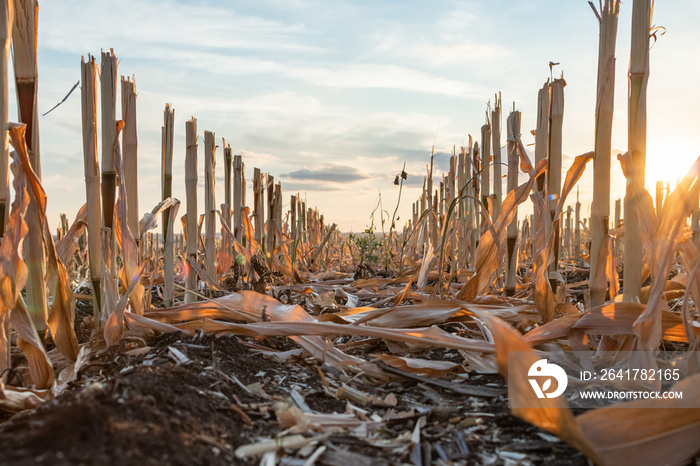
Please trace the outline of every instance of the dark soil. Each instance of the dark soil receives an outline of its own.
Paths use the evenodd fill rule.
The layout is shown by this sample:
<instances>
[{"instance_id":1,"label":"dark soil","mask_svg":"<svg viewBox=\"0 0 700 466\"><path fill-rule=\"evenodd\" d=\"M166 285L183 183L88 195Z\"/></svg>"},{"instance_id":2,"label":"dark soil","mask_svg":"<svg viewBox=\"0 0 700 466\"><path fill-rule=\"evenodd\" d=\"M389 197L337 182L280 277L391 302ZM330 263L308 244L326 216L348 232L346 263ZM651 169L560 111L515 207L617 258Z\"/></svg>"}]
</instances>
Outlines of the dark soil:
<instances>
[{"instance_id":1,"label":"dark soil","mask_svg":"<svg viewBox=\"0 0 700 466\"><path fill-rule=\"evenodd\" d=\"M279 350L295 349L296 345L284 337L252 343L233 337L216 338L202 335L187 339L176 333L155 338L139 357L113 351L91 361L67 393L33 411L22 413L0 421L0 464L25 465L45 464L58 465L132 465L151 464L166 465L259 464L260 458L240 459L233 453L239 446L275 437L281 430L272 406L281 400L293 403L292 390L296 390L314 413L344 413L348 404L334 395L344 376L338 371L312 361L290 359L283 363L249 348L261 345ZM396 407L371 403L362 409L384 418L390 410L397 414L394 419L387 419L371 436L373 443L348 431L332 432L312 449L278 451L278 464L301 465L319 445L327 448L315 463L325 465L432 464L440 460L457 464L550 464L587 465L587 460L577 451L510 415L504 395L493 399L464 396L428 384L402 378L380 385L358 378L344 382L378 400L394 393ZM469 383L504 387L500 376L472 376ZM411 444L411 433L420 417L426 417L419 444Z\"/></svg>"}]
</instances>

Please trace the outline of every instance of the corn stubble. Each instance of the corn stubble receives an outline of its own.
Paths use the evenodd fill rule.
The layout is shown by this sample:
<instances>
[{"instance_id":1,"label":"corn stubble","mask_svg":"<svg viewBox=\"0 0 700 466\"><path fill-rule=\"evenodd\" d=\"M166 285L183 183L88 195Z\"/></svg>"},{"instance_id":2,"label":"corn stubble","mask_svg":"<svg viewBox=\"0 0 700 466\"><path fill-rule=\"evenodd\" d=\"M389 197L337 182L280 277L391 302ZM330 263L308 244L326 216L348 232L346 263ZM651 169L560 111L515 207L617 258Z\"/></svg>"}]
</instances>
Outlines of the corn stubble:
<instances>
[{"instance_id":1,"label":"corn stubble","mask_svg":"<svg viewBox=\"0 0 700 466\"><path fill-rule=\"evenodd\" d=\"M204 193L198 189L199 134L195 117L185 123L185 153L174 148L174 110L166 104L162 129L161 202L145 214L138 210L136 96L134 80L121 78L122 120L116 120L116 55L102 52L99 100L96 61L91 55L81 61L82 127L86 202L71 225L62 220L57 241L51 236L46 218L47 198L41 184L36 117L36 66L31 57L31 41L14 57L31 65L15 67L21 124L7 123L7 77L14 2L6 2L0 13L2 96L0 114L14 146L11 169L7 137L0 151L0 205L3 209L0 250L0 374L7 374L12 338L28 360L24 371L31 388L0 384L0 408L13 412L31 409L59 394L84 361L106 348L120 349L163 332L231 334L253 337L288 336L311 356L347 374L378 383L388 380L387 367L430 377L448 377L462 366L488 372L526 371L543 347L592 351L637 349L656 368L653 357L666 341L679 345L674 361L686 376L677 386L686 390L684 399L620 403L628 409L600 408L575 416L565 398L538 400L525 378L508 385L508 397L530 407L514 409L513 414L560 437L598 464L682 464L698 453L700 385L696 302L700 299L699 206L700 158L673 191L654 200L644 188L645 107L651 10L648 0L634 0L629 115L630 148L618 158L628 179L624 223L619 199L615 205L615 224L610 228L611 139L615 49L620 1L610 0L591 5L600 27L594 150L575 157L569 168L562 165L565 79L548 80L538 92L533 164L521 139L521 114L514 108L506 120L507 164L501 150L501 94L497 94L475 143L470 135L464 147L453 147L448 173L441 177L435 172L434 149L426 166L423 189L403 230L392 221L388 234L344 235L300 194L292 194L287 212L280 182L257 167L252 170L252 199L246 200L245 161L222 139L225 202L217 207L214 196L217 154L214 133L203 131ZM390 353L405 346L392 345L374 360L350 354L327 337L335 335L358 340L367 338L459 350L466 364L401 357ZM591 161L595 176L591 219L584 218L577 190L574 210L568 200ZM181 235L173 231L180 201L172 197L172 163L184 163L186 203ZM83 323L92 337L79 346L73 326L76 297L93 300L93 317ZM17 8L28 22L15 22L14 33L26 36L35 3L27 1ZM486 330L487 338L449 332L447 321ZM369 398L346 384L337 395L361 404ZM62 358L49 357L41 335L47 327ZM518 222L518 207L531 201L534 214ZM521 351L527 356L509 368L508 352ZM265 450L244 447L236 453L245 458ZM493 396L462 383L475 396ZM502 164L507 166L507 190L503 191ZM198 196L203 196L205 212L197 212ZM270 294L291 296L284 305ZM303 444L304 438L288 436L285 441ZM575 291L591 295L576 303ZM10 173L16 196L9 199ZM618 299L622 271L624 300ZM97 121L98 103L103 111L101 125ZM670 270L682 271L669 280Z\"/></svg>"}]
</instances>

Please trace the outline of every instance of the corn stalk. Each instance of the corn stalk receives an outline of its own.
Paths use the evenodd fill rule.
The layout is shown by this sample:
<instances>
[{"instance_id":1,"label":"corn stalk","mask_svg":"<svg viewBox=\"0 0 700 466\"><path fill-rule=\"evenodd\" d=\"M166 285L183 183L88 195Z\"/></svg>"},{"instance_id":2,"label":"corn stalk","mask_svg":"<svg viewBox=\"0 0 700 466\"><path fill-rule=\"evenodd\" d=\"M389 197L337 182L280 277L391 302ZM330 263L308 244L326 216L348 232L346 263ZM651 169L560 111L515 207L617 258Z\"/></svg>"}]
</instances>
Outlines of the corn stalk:
<instances>
[{"instance_id":1,"label":"corn stalk","mask_svg":"<svg viewBox=\"0 0 700 466\"><path fill-rule=\"evenodd\" d=\"M619 0L606 0L600 13L598 13L593 3L589 2L599 21L600 32L595 123L595 150L593 186L593 197L591 209L590 224L591 246L589 259L590 267L589 281L592 306L601 306L605 301L607 287L599 288L599 284L606 284L605 280L598 280L597 275L605 272L603 265L598 266L599 258L606 262L607 238L609 228L610 206L610 176L612 148L612 130L614 103L615 61L615 50L620 4Z\"/></svg>"},{"instance_id":2,"label":"corn stalk","mask_svg":"<svg viewBox=\"0 0 700 466\"><path fill-rule=\"evenodd\" d=\"M549 153L549 116L551 105L551 85L548 80L538 92L537 121L535 140L535 160L536 166L542 160L548 159ZM536 187L537 191L542 192L545 190L546 175L542 174L537 181ZM535 222L539 223L538 219L535 219Z\"/></svg>"},{"instance_id":3,"label":"corn stalk","mask_svg":"<svg viewBox=\"0 0 700 466\"><path fill-rule=\"evenodd\" d=\"M554 221L561 191L562 157L562 145L564 102L564 87L566 83L563 78L553 80L551 87L551 104L549 138L548 188L547 192L549 200L549 210L552 221ZM554 239L553 254L554 259L551 265L550 271L555 273L558 269L558 265L560 244L560 229L557 223L553 230ZM556 292L558 282L555 279L550 281L552 289Z\"/></svg>"},{"instance_id":4,"label":"corn stalk","mask_svg":"<svg viewBox=\"0 0 700 466\"><path fill-rule=\"evenodd\" d=\"M101 232L102 224L100 168L98 159L97 116L97 65L94 57L88 55L88 62L81 58L81 93L84 172L86 187L88 248L89 266L92 288L94 322L99 322L102 299L102 289L101 282L103 278Z\"/></svg>"},{"instance_id":5,"label":"corn stalk","mask_svg":"<svg viewBox=\"0 0 700 466\"><path fill-rule=\"evenodd\" d=\"M9 144L7 134L7 130L9 118L8 107L8 89L9 85L8 81L9 71L10 49L14 16L14 0L9 0L0 6L0 39L3 45L0 51L0 90L1 94L0 107L0 118L2 118L0 130L4 136L2 144L0 147L0 240L3 236L9 219L10 203L9 160Z\"/></svg>"},{"instance_id":6,"label":"corn stalk","mask_svg":"<svg viewBox=\"0 0 700 466\"><path fill-rule=\"evenodd\" d=\"M138 190L138 165L137 161L138 145L137 130L135 82L121 76L122 119L124 122L124 128L122 131L122 145L124 172L124 180L127 197L127 214L128 226L138 246L139 242L139 213Z\"/></svg>"},{"instance_id":7,"label":"corn stalk","mask_svg":"<svg viewBox=\"0 0 700 466\"><path fill-rule=\"evenodd\" d=\"M238 241L242 242L241 214L241 209L244 205L245 199L244 201L245 180L244 180L242 159L241 155L235 155L233 161L234 178L233 181L233 203L232 207L233 213L233 231Z\"/></svg>"},{"instance_id":8,"label":"corn stalk","mask_svg":"<svg viewBox=\"0 0 700 466\"><path fill-rule=\"evenodd\" d=\"M198 228L197 197L197 184L198 180L197 165L197 118L193 118L186 122L186 147L185 170L186 194L186 256L188 260L197 263L199 237ZM186 289L194 291L197 287L197 274L193 267L188 263L186 266ZM185 296L185 303L190 303L196 301L196 295L188 290Z\"/></svg>"},{"instance_id":9,"label":"corn stalk","mask_svg":"<svg viewBox=\"0 0 700 466\"><path fill-rule=\"evenodd\" d=\"M111 246L106 250L110 251L109 264L103 265L109 268L112 277L117 277L116 260L116 246L114 224L114 212L116 189L116 173L114 157L114 150L117 134L116 128L117 62L116 55L111 51L108 53L102 52L101 59L101 73L100 77L101 85L102 153L102 181L101 185L102 195L103 226L110 230L108 237Z\"/></svg>"},{"instance_id":10,"label":"corn stalk","mask_svg":"<svg viewBox=\"0 0 700 466\"><path fill-rule=\"evenodd\" d=\"M216 230L215 183L215 150L214 133L205 130L204 134L205 154L205 185L204 183L205 196L205 270L214 280L216 277L216 249L215 240Z\"/></svg>"},{"instance_id":11,"label":"corn stalk","mask_svg":"<svg viewBox=\"0 0 700 466\"><path fill-rule=\"evenodd\" d=\"M514 191L518 186L518 166L519 162L518 147L518 140L520 136L521 125L520 120L521 113L514 109L507 118L507 128L508 170L507 187L509 192ZM507 227L507 244L506 271L505 292L506 296L514 296L516 287L516 275L518 258L516 245L517 241L518 229L517 224L518 218L516 205L515 213Z\"/></svg>"},{"instance_id":12,"label":"corn stalk","mask_svg":"<svg viewBox=\"0 0 700 466\"><path fill-rule=\"evenodd\" d=\"M38 81L37 64L38 5L36 0L19 0L15 5L15 14L12 38L16 91L20 122L27 124L25 136L31 165L40 181L41 171L37 106L37 85ZM27 210L26 219L29 230L24 243L24 255L28 269L28 278L26 283L27 305L28 311L38 331L43 331L47 328L46 323L48 312L45 278L46 269L40 221L36 203L31 201Z\"/></svg>"},{"instance_id":13,"label":"corn stalk","mask_svg":"<svg viewBox=\"0 0 700 466\"><path fill-rule=\"evenodd\" d=\"M631 155L626 186L625 204L624 208L625 216L624 282L623 299L627 301L637 301L641 293L641 282L643 259L643 249L640 234L640 225L641 199L635 193L640 193L644 186L646 158L646 95L649 73L649 42L652 12L651 0L633 0L631 37L631 51L629 73L628 126L628 149Z\"/></svg>"},{"instance_id":14,"label":"corn stalk","mask_svg":"<svg viewBox=\"0 0 700 466\"><path fill-rule=\"evenodd\" d=\"M494 197L492 218L499 218L503 195L502 190L502 176L501 137L501 97L499 93L495 98L494 108L491 115L493 163L493 191Z\"/></svg>"},{"instance_id":15,"label":"corn stalk","mask_svg":"<svg viewBox=\"0 0 700 466\"><path fill-rule=\"evenodd\" d=\"M481 178L481 199L484 209L488 210L488 200L490 195L491 145L491 127L488 121L488 113L487 116L487 121L481 128L481 151L482 155L481 159L482 163Z\"/></svg>"},{"instance_id":16,"label":"corn stalk","mask_svg":"<svg viewBox=\"0 0 700 466\"><path fill-rule=\"evenodd\" d=\"M0 149L0 245L9 221L10 203L8 121L9 117L8 110L8 85L10 49L14 16L14 0L9 0L0 5L0 38L3 42L0 59L0 90L1 94L0 107L0 122L3 139ZM11 331L9 315L2 320L0 339L5 343L6 350L0 353L0 372L10 367L10 335ZM5 380L4 374L0 380Z\"/></svg>"},{"instance_id":17,"label":"corn stalk","mask_svg":"<svg viewBox=\"0 0 700 466\"><path fill-rule=\"evenodd\" d=\"M174 109L171 109L170 104L166 104L164 111L164 123L162 129L162 200L172 197L172 173L173 151L174 127ZM171 305L174 293L174 241L172 227L173 219L170 218L170 209L166 209L163 214L164 259L164 299L167 307Z\"/></svg>"}]
</instances>

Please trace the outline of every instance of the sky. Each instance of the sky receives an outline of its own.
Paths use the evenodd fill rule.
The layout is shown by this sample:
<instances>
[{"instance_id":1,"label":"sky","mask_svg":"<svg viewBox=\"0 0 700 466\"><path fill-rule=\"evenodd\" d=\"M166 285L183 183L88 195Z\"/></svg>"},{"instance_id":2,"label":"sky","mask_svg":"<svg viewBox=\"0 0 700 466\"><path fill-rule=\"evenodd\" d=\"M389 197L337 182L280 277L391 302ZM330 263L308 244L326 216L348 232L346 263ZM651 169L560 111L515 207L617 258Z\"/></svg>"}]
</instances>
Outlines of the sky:
<instances>
[{"instance_id":1,"label":"sky","mask_svg":"<svg viewBox=\"0 0 700 466\"><path fill-rule=\"evenodd\" d=\"M433 144L436 152L436 171L447 170L452 149L465 145L470 133L478 140L488 102L502 92L503 121L514 104L522 113L522 137L526 146L534 142L537 91L550 76L549 61L560 62L553 72L566 78L563 146L566 170L575 156L593 150L598 23L586 0L396 1L281 0L231 1L122 0L118 2L62 0L41 0L39 15L39 109L42 114L58 103L80 78L80 57L112 48L119 60L118 74L135 77L138 113L140 212L150 211L160 200L160 131L166 102L175 109L174 196L184 202L185 121L195 115L199 123L200 187L203 183L203 131L214 131L219 147L223 137L236 154L243 154L249 186L255 166L281 180L286 207L291 193L299 193L343 231L361 231L366 227L381 192L382 206L390 215L397 204L398 189L392 182L405 162L408 179L401 198L399 227L410 217L412 202L418 198ZM700 62L695 59L700 40L695 18L700 17L700 2L689 0L656 3L653 24L667 29L651 49L648 103L648 186L658 177L674 183L699 155L700 94L695 90ZM80 94L77 89L64 104L40 119L42 169L51 225L57 225L60 211L71 219L85 200L81 134ZM624 151L627 143L627 78L632 0L622 3L618 32L613 147ZM584 216L588 214L592 180L592 163L579 184ZM612 199L624 195L624 180L616 158L612 170ZM223 201L223 149L217 151L217 204ZM11 98L10 118L16 118L16 106Z\"/></svg>"}]
</instances>

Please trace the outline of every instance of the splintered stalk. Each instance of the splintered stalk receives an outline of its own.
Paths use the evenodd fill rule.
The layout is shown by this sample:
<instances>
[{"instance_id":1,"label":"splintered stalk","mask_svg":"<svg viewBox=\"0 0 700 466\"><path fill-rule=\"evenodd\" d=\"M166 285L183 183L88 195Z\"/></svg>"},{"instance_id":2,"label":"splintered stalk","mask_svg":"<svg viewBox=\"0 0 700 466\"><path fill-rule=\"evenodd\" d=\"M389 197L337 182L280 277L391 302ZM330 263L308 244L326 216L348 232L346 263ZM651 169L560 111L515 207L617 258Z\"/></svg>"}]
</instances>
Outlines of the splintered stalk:
<instances>
[{"instance_id":1,"label":"splintered stalk","mask_svg":"<svg viewBox=\"0 0 700 466\"><path fill-rule=\"evenodd\" d=\"M455 184L457 177L457 161L456 148L453 148L453 154L450 158L450 163L449 170L447 178L448 183L446 193L446 201L448 205L455 197Z\"/></svg>"},{"instance_id":2,"label":"splintered stalk","mask_svg":"<svg viewBox=\"0 0 700 466\"><path fill-rule=\"evenodd\" d=\"M590 256L590 273L589 278L591 301L592 306L604 305L607 286L599 287L606 282L595 278L598 273L605 273L605 269L597 263L603 249L607 250L607 237L609 228L610 206L610 193L612 142L612 130L614 103L615 61L615 50L620 3L619 0L606 0L602 11L598 14L600 26L595 123L595 149L593 187L593 198L591 207L590 226L591 243ZM595 11L593 3L589 2Z\"/></svg>"},{"instance_id":3,"label":"splintered stalk","mask_svg":"<svg viewBox=\"0 0 700 466\"><path fill-rule=\"evenodd\" d=\"M94 57L88 55L88 62L81 58L81 93L84 172L86 187L87 213L87 227L89 266L92 288L94 321L98 324L102 300L102 289L101 285L102 271L102 245L101 241L102 213L100 184L100 169L98 160L97 115L97 65Z\"/></svg>"},{"instance_id":4,"label":"splintered stalk","mask_svg":"<svg viewBox=\"0 0 700 466\"><path fill-rule=\"evenodd\" d=\"M696 248L700 246L700 207L698 204L698 199L695 199L695 205L692 211L691 218L691 223L692 239L694 244Z\"/></svg>"},{"instance_id":5,"label":"splintered stalk","mask_svg":"<svg viewBox=\"0 0 700 466\"><path fill-rule=\"evenodd\" d=\"M110 241L110 250L109 264L104 264L109 266L112 277L117 277L116 258L116 246L114 226L114 213L116 186L116 175L114 155L114 149L117 135L116 130L117 59L112 50L108 53L102 52L101 59L101 73L100 77L101 85L102 151L102 205L104 226L112 232L108 237Z\"/></svg>"},{"instance_id":6,"label":"splintered stalk","mask_svg":"<svg viewBox=\"0 0 700 466\"><path fill-rule=\"evenodd\" d=\"M461 147L461 150L458 159L457 194L459 201L459 246L457 251L458 257L458 268L464 268L467 266L468 252L465 246L467 227L466 219L469 214L465 197L466 175L467 156L465 147ZM422 211L418 211L418 205L416 205L413 221L414 229L418 223Z\"/></svg>"},{"instance_id":7,"label":"splintered stalk","mask_svg":"<svg viewBox=\"0 0 700 466\"><path fill-rule=\"evenodd\" d=\"M433 179L434 157L434 145L431 152L430 167L427 180L427 191L428 195L427 199L428 203L428 209L432 209L429 218L429 236L431 244L435 247L438 239L438 227L436 214L437 210L434 205L436 200L433 194Z\"/></svg>"},{"instance_id":8,"label":"splintered stalk","mask_svg":"<svg viewBox=\"0 0 700 466\"><path fill-rule=\"evenodd\" d=\"M217 276L216 267L216 249L215 245L216 223L215 190L215 162L215 134L206 130L204 133L205 155L205 183L204 187L205 191L205 265L206 271L215 281Z\"/></svg>"},{"instance_id":9,"label":"splintered stalk","mask_svg":"<svg viewBox=\"0 0 700 466\"><path fill-rule=\"evenodd\" d=\"M263 227L263 209L262 186L262 174L259 168L254 168L253 186L254 200L254 208L253 212L254 222L254 240L257 244L261 244Z\"/></svg>"},{"instance_id":10,"label":"splintered stalk","mask_svg":"<svg viewBox=\"0 0 700 466\"><path fill-rule=\"evenodd\" d=\"M299 237L298 214L297 216L298 206L298 200L299 196L298 195L291 195L290 202L290 230L292 241L292 249L290 255L292 259L292 277L290 277L290 283L293 283L293 270L294 260L296 257L296 249ZM341 252L342 255L342 249Z\"/></svg>"},{"instance_id":11,"label":"splintered stalk","mask_svg":"<svg viewBox=\"0 0 700 466\"><path fill-rule=\"evenodd\" d=\"M515 190L518 186L518 163L519 161L517 141L520 136L521 122L521 112L513 110L508 117L507 122L508 175L507 182L507 188L509 192ZM514 296L516 287L516 274L518 257L516 245L518 232L517 219L517 208L516 206L515 215L507 227L507 244L506 273L505 290L506 296Z\"/></svg>"},{"instance_id":12,"label":"splintered stalk","mask_svg":"<svg viewBox=\"0 0 700 466\"><path fill-rule=\"evenodd\" d=\"M501 129L500 125L501 117L501 96L500 93L495 96L495 102L491 117L492 135L493 165L493 192L495 197L492 217L497 219L500 214L500 210L502 201L502 176L501 137Z\"/></svg>"},{"instance_id":13,"label":"splintered stalk","mask_svg":"<svg viewBox=\"0 0 700 466\"><path fill-rule=\"evenodd\" d=\"M297 228L296 224L297 222L297 195L291 195L290 200L290 212L289 216L290 222L290 230L292 241L296 241L297 232L296 234Z\"/></svg>"},{"instance_id":14,"label":"splintered stalk","mask_svg":"<svg viewBox=\"0 0 700 466\"><path fill-rule=\"evenodd\" d=\"M231 196L232 184L232 152L229 144L228 146L222 137L222 145L224 152L224 203L221 207L221 213L220 218L222 222L222 229L221 252L225 251L226 255L232 258L236 257L232 242L225 230L232 231L232 200ZM231 266L227 264L219 266L222 274Z\"/></svg>"},{"instance_id":15,"label":"splintered stalk","mask_svg":"<svg viewBox=\"0 0 700 466\"><path fill-rule=\"evenodd\" d=\"M621 199L616 199L615 204L615 228L618 229L622 227L621 206ZM621 258L622 254L623 243L623 239L618 236L615 242L615 246L616 258Z\"/></svg>"},{"instance_id":16,"label":"splintered stalk","mask_svg":"<svg viewBox=\"0 0 700 466\"><path fill-rule=\"evenodd\" d=\"M548 194L550 215L553 221L558 204L561 191L562 155L562 145L564 102L564 87L566 83L563 78L553 80L551 87L551 100L549 152L548 187L547 194ZM554 238L553 255L554 259L550 270L555 272L558 268L560 237L560 229L558 228L553 232ZM558 281L551 280L552 289L556 291Z\"/></svg>"},{"instance_id":17,"label":"splintered stalk","mask_svg":"<svg viewBox=\"0 0 700 466\"><path fill-rule=\"evenodd\" d=\"M444 205L446 201L445 196L445 183L444 178L439 184L438 194L439 192L438 211L439 227L442 232L444 221L443 223L444 212Z\"/></svg>"},{"instance_id":18,"label":"splintered stalk","mask_svg":"<svg viewBox=\"0 0 700 466\"><path fill-rule=\"evenodd\" d=\"M301 213L300 218L301 216L301 223L302 239L303 243L308 241L308 227L306 207L306 199L300 203Z\"/></svg>"},{"instance_id":19,"label":"splintered stalk","mask_svg":"<svg viewBox=\"0 0 700 466\"><path fill-rule=\"evenodd\" d=\"M241 218L241 210L244 204L243 194L245 187L242 166L242 159L241 155L235 155L233 161L234 178L233 179L233 207L232 205L233 213L233 231L238 241L241 242L242 237Z\"/></svg>"},{"instance_id":20,"label":"splintered stalk","mask_svg":"<svg viewBox=\"0 0 700 466\"><path fill-rule=\"evenodd\" d=\"M41 180L41 170L37 105L37 61L38 5L36 0L19 0L15 4L14 26L12 36L16 93L20 121L27 124L25 138L32 168ZM36 202L31 201L25 217L29 230L24 243L24 256L28 270L28 276L26 284L27 308L38 331L45 331L48 314L45 278L45 263L41 224Z\"/></svg>"},{"instance_id":21,"label":"splintered stalk","mask_svg":"<svg viewBox=\"0 0 700 466\"><path fill-rule=\"evenodd\" d=\"M275 199L274 208L275 214L274 219L275 217L275 242L273 243L273 247L276 247L281 238L278 238L277 233L278 229L281 229L282 223L282 210L283 206L282 197L282 187L281 182L278 182L275 188ZM323 219L323 215L321 218Z\"/></svg>"},{"instance_id":22,"label":"splintered stalk","mask_svg":"<svg viewBox=\"0 0 700 466\"><path fill-rule=\"evenodd\" d=\"M575 264L579 264L581 260L581 237L580 218L581 204L579 200L578 187L577 189L577 200L575 206L574 245L574 249L573 253Z\"/></svg>"},{"instance_id":23,"label":"splintered stalk","mask_svg":"<svg viewBox=\"0 0 700 466\"><path fill-rule=\"evenodd\" d=\"M19 0L15 2L14 23L12 38L15 79L19 116L21 122L27 124L26 137L27 145L32 166L37 176L41 179L41 170L39 144L38 115L36 107L38 78L37 67L38 4L36 0Z\"/></svg>"},{"instance_id":24,"label":"splintered stalk","mask_svg":"<svg viewBox=\"0 0 700 466\"><path fill-rule=\"evenodd\" d=\"M624 292L623 297L624 301L637 301L641 293L641 282L643 259L643 253L640 232L639 206L643 201L638 194L644 189L646 157L646 97L649 74L649 43L652 13L651 0L633 0L631 36L631 51L629 71L628 112L628 149L631 155L626 186L625 207Z\"/></svg>"},{"instance_id":25,"label":"splintered stalk","mask_svg":"<svg viewBox=\"0 0 700 466\"><path fill-rule=\"evenodd\" d=\"M124 172L124 179L127 196L127 224L138 246L140 241L139 234L139 213L138 190L138 159L137 159L138 147L136 109L136 101L135 82L122 76L121 79L122 119L124 122L124 127L122 131L122 145Z\"/></svg>"},{"instance_id":26,"label":"splintered stalk","mask_svg":"<svg viewBox=\"0 0 700 466\"><path fill-rule=\"evenodd\" d=\"M266 251L268 260L271 261L274 246L275 230L275 210L274 206L275 200L275 190L274 177L268 173L266 187L267 185L267 219L265 252Z\"/></svg>"},{"instance_id":27,"label":"splintered stalk","mask_svg":"<svg viewBox=\"0 0 700 466\"><path fill-rule=\"evenodd\" d=\"M170 104L166 104L164 111L164 123L162 127L162 200L172 197L172 175L173 153L174 129L174 109L171 108ZM164 259L164 300L167 306L171 306L174 292L174 241L173 232L171 226L174 219L170 219L170 209L166 209L163 215Z\"/></svg>"},{"instance_id":28,"label":"splintered stalk","mask_svg":"<svg viewBox=\"0 0 700 466\"><path fill-rule=\"evenodd\" d=\"M472 176L472 153L473 143L472 136L468 134L468 143L465 156L465 191L459 195L466 196L466 208L467 214L465 236L465 244L468 250L468 258L467 260L470 266L475 266L475 250L474 246L471 242L472 237L472 233L474 229L474 198Z\"/></svg>"},{"instance_id":29,"label":"splintered stalk","mask_svg":"<svg viewBox=\"0 0 700 466\"><path fill-rule=\"evenodd\" d=\"M194 117L186 123L186 146L185 169L186 197L186 257L193 262L197 263L199 234L198 230L197 193L198 172L197 174L197 121ZM186 289L195 291L197 287L197 277L196 272L189 262L186 266ZM196 295L188 291L185 295L185 302L190 303L196 301Z\"/></svg>"},{"instance_id":30,"label":"splintered stalk","mask_svg":"<svg viewBox=\"0 0 700 466\"><path fill-rule=\"evenodd\" d=\"M3 136L3 140L0 149L0 243L4 234L9 220L10 200L8 126L8 76L12 30L14 18L14 0L9 0L0 4L0 37L3 46L0 50L0 89L1 94L0 105L0 130ZM11 359L10 352L10 320L9 315L3 321L0 327L0 337L6 344L6 350L0 354L0 372L9 368ZM1 380L5 381L5 375Z\"/></svg>"},{"instance_id":31,"label":"splintered stalk","mask_svg":"<svg viewBox=\"0 0 700 466\"><path fill-rule=\"evenodd\" d=\"M473 176L471 182L470 198L471 214L470 250L474 251L474 261L476 257L475 253L478 247L480 236L480 208L477 201L479 198L479 175L481 167L480 162L480 151L478 142L474 142L472 152L472 162L470 166L473 167ZM471 136L469 136L470 144L471 146Z\"/></svg>"},{"instance_id":32,"label":"splintered stalk","mask_svg":"<svg viewBox=\"0 0 700 466\"><path fill-rule=\"evenodd\" d=\"M484 209L488 210L488 199L490 195L490 186L491 142L491 127L488 121L488 114L487 117L487 122L481 128L481 199Z\"/></svg>"},{"instance_id":33,"label":"splintered stalk","mask_svg":"<svg viewBox=\"0 0 700 466\"><path fill-rule=\"evenodd\" d=\"M537 119L536 123L535 144L535 162L536 166L543 160L548 159L549 153L549 120L551 104L551 85L548 80L538 92ZM540 192L545 191L545 184L546 174L544 173L537 177L536 189Z\"/></svg>"},{"instance_id":34,"label":"splintered stalk","mask_svg":"<svg viewBox=\"0 0 700 466\"><path fill-rule=\"evenodd\" d=\"M10 0L0 5L0 40L2 40L2 47L0 51L0 90L2 97L0 101L0 118L2 118L0 130L3 136L3 141L0 147L0 238L3 237L9 219L10 203L9 160L8 122L9 118L8 109L8 77L10 54L10 49L14 16L14 2Z\"/></svg>"},{"instance_id":35,"label":"splintered stalk","mask_svg":"<svg viewBox=\"0 0 700 466\"><path fill-rule=\"evenodd\" d=\"M572 247L572 226L571 222L572 210L571 206L568 206L566 211L565 232L564 241L566 257L571 260L573 256Z\"/></svg>"},{"instance_id":36,"label":"splintered stalk","mask_svg":"<svg viewBox=\"0 0 700 466\"><path fill-rule=\"evenodd\" d=\"M232 205L231 195L232 169L232 152L230 146L226 147L224 143L224 197L224 203L229 206L229 210Z\"/></svg>"},{"instance_id":37,"label":"splintered stalk","mask_svg":"<svg viewBox=\"0 0 700 466\"><path fill-rule=\"evenodd\" d=\"M314 263L327 243L331 237L337 226L335 223L333 223L319 246L317 248L310 260L310 264Z\"/></svg>"}]
</instances>

